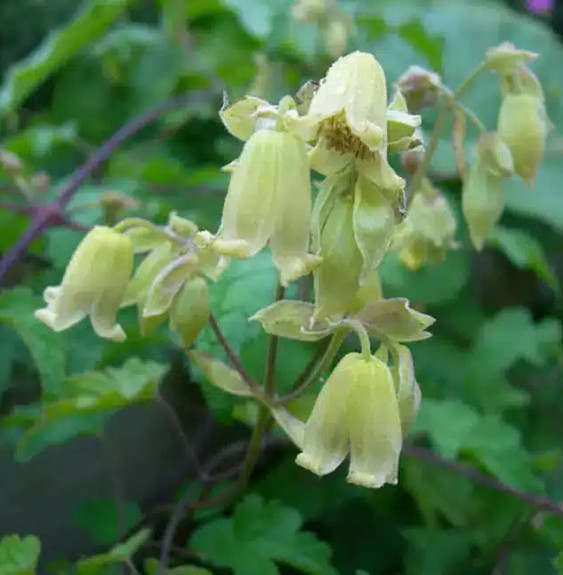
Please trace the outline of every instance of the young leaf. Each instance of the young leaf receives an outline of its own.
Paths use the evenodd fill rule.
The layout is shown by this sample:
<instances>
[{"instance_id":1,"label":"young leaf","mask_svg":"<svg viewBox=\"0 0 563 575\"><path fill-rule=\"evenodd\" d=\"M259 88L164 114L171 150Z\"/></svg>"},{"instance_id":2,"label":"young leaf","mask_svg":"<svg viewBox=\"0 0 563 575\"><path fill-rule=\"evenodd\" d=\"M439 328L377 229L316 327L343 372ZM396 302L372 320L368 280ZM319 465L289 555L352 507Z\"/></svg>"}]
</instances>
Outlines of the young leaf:
<instances>
[{"instance_id":1,"label":"young leaf","mask_svg":"<svg viewBox=\"0 0 563 575\"><path fill-rule=\"evenodd\" d=\"M43 389L46 395L57 395L60 389L65 376L66 364L66 351L63 343L65 337L55 333L41 325L33 316L33 312L43 305L41 299L34 296L31 291L25 288L19 288L3 292L0 296L0 322L14 330L20 337L30 352L41 377Z\"/></svg>"},{"instance_id":2,"label":"young leaf","mask_svg":"<svg viewBox=\"0 0 563 575\"><path fill-rule=\"evenodd\" d=\"M3 575L35 575L38 560L41 548L41 544L38 538L34 536L28 536L21 538L16 535L3 536L0 542L0 573Z\"/></svg>"},{"instance_id":3,"label":"young leaf","mask_svg":"<svg viewBox=\"0 0 563 575\"><path fill-rule=\"evenodd\" d=\"M0 91L0 115L4 115L16 109L27 96L38 86L81 50L90 44L104 33L111 24L122 14L131 0L89 0L69 24L56 31L52 32L43 43L27 58L14 65L8 72L7 77Z\"/></svg>"},{"instance_id":4,"label":"young leaf","mask_svg":"<svg viewBox=\"0 0 563 575\"><path fill-rule=\"evenodd\" d=\"M186 352L190 358L203 373L209 382L220 389L229 393L240 396L253 396L252 391L238 372L221 361L206 353L193 350Z\"/></svg>"},{"instance_id":5,"label":"young leaf","mask_svg":"<svg viewBox=\"0 0 563 575\"><path fill-rule=\"evenodd\" d=\"M258 496L251 494L236 506L232 517L213 520L198 529L193 536L190 546L205 560L219 567L231 568L235 575L280 575L276 562L287 565L302 573L313 575L337 575L330 563L331 549L311 533L299 531L304 521L298 512L275 501L266 502Z\"/></svg>"},{"instance_id":6,"label":"young leaf","mask_svg":"<svg viewBox=\"0 0 563 575\"><path fill-rule=\"evenodd\" d=\"M516 266L522 269L529 269L533 271L553 290L557 292L560 288L557 277L551 269L544 250L540 242L535 238L523 230L505 228L497 226L490 235L487 243L503 252L508 259Z\"/></svg>"},{"instance_id":7,"label":"young leaf","mask_svg":"<svg viewBox=\"0 0 563 575\"><path fill-rule=\"evenodd\" d=\"M123 543L115 546L109 552L78 561L75 566L77 575L101 575L105 566L124 563L131 559L133 555L137 552L148 539L151 533L151 529L144 529L132 536Z\"/></svg>"}]
</instances>

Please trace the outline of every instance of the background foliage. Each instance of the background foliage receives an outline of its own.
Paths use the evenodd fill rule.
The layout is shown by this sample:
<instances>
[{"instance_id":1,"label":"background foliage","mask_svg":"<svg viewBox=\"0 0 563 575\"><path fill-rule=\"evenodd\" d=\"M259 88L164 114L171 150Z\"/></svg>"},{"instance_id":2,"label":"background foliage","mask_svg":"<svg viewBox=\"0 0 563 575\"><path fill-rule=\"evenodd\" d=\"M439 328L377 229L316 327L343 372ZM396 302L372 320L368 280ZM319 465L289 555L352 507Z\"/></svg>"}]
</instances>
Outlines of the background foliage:
<instances>
[{"instance_id":1,"label":"background foliage","mask_svg":"<svg viewBox=\"0 0 563 575\"><path fill-rule=\"evenodd\" d=\"M35 205L52 200L68 180L68 175L125 122L175 96L189 97L114 152L103 168L83 186L68 206L74 225L53 227L34 242L24 260L12 270L0 297L0 443L6 466L14 465L21 498L12 504L23 530L13 536L14 526L0 515L0 574L34 574L40 556L42 573L109 575L124 567L149 575L158 574L158 558L174 502L199 486L189 479L194 473L193 451L204 451L209 457L238 443L255 415L246 403L209 388L164 331L142 339L132 315L122 318L129 337L124 345L102 342L84 324L66 334L53 334L32 317L42 289L59 278L85 227L104 221L116 209L164 223L171 209L197 222L200 228L216 229L226 180L218 168L235 158L240 147L219 123L220 87L235 98L259 86L272 101L297 90L304 80L321 77L330 61L317 27L294 22L289 1L243 0L89 0L78 8L68 0L41 2L9 0L0 7L2 85L0 91L2 150L16 154L22 162L16 177L6 162L0 172L0 251L6 252L25 230ZM563 197L560 192L563 118L563 48L546 23L492 1L481 4L424 0L350 1L339 4L356 22L348 47L374 52L392 82L412 63L434 69L454 88L476 66L486 49L506 40L542 55L533 68L544 86L549 116L555 126L534 191L514 183L507 195L508 211L482 254L471 251L465 228L460 230L461 249L451 253L443 264L409 273L391 253L381 268L385 295L409 297L416 308L437 317L432 339L412 346L424 401L402 464L400 486L371 492L345 484L338 473L320 481L293 465L294 449L273 438L247 494L232 507L193 510L181 523L170 550L170 575L307 573L311 575L404 573L408 575L563 573L563 512L557 502L563 499L561 293L563 233ZM246 324L246 318L271 300L276 278L267 256L231 266L222 282L212 288L212 307L222 329L252 374L261 374L266 340L256 324ZM50 521L61 528L52 546L39 543L48 530L33 509L49 495L46 484L29 484L30 466L57 456L58 478L81 484L80 464L54 446L86 439L106 444L119 464L111 491L86 493L78 504L60 507ZM161 466L153 453L169 450L170 436L151 437L144 460L131 460L130 449L143 437L139 422L155 417L154 404L182 427L186 446ZM459 211L460 185L449 140L441 143L431 173ZM499 94L493 76L480 79L464 100L491 128L495 125ZM280 387L287 386L315 352L313 348L284 341L277 373ZM121 425L132 429L129 443L112 441L111 424L123 408L140 410ZM159 466L152 490L142 492L119 475L140 475ZM198 348L220 354L211 331L203 333ZM98 451L92 465L108 470ZM424 130L432 130L433 113L424 117ZM72 530L81 531L88 539L74 540Z\"/></svg>"}]
</instances>

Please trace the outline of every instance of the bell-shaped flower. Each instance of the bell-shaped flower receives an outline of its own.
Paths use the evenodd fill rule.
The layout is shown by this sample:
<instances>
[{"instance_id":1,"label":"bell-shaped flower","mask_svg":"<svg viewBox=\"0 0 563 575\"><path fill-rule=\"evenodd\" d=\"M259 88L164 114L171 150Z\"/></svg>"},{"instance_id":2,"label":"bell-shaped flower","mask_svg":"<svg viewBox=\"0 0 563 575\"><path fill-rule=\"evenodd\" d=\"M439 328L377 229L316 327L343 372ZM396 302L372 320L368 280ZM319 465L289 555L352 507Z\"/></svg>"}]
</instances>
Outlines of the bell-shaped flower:
<instances>
[{"instance_id":1,"label":"bell-shaped flower","mask_svg":"<svg viewBox=\"0 0 563 575\"><path fill-rule=\"evenodd\" d=\"M447 252L455 246L455 235L457 224L454 214L446 199L425 177L419 190L415 191L406 220L397 227L393 240L393 247L399 250L399 257L405 266L412 270L417 270L426 263L437 264L444 260Z\"/></svg>"},{"instance_id":2,"label":"bell-shaped flower","mask_svg":"<svg viewBox=\"0 0 563 575\"><path fill-rule=\"evenodd\" d=\"M296 463L320 476L332 473L350 453L349 471L347 480L351 483L376 489L386 483L397 484L399 458L402 446L402 435L400 415L393 377L390 369L381 359L372 356L368 359L357 353L349 353L339 363L322 388L304 429L302 451L296 459Z\"/></svg>"},{"instance_id":3,"label":"bell-shaped flower","mask_svg":"<svg viewBox=\"0 0 563 575\"><path fill-rule=\"evenodd\" d=\"M301 116L295 108L288 110L283 119L285 127L306 141L318 140L309 155L311 168L328 177L341 171L347 166L352 166L379 186L392 191L404 188L404 180L394 172L387 160L387 91L385 75L381 66L371 54L354 52L335 61L312 98L307 113Z\"/></svg>"},{"instance_id":4,"label":"bell-shaped flower","mask_svg":"<svg viewBox=\"0 0 563 575\"><path fill-rule=\"evenodd\" d=\"M504 97L500 108L498 122L498 133L510 150L514 164L514 171L530 186L533 182L540 164L543 158L548 125L543 99L533 95L520 93L522 94L509 94Z\"/></svg>"},{"instance_id":5,"label":"bell-shaped flower","mask_svg":"<svg viewBox=\"0 0 563 575\"><path fill-rule=\"evenodd\" d=\"M280 282L284 285L308 273L318 265L321 259L308 253L309 246L312 202L311 197L309 168L306 156L305 144L298 137L286 132L262 129L254 133L245 144L241 156L232 171L231 178L223 209L221 225L216 237L200 233L198 243L199 247L209 247L224 257L251 258L269 243L272 250L274 262L280 273Z\"/></svg>"},{"instance_id":6,"label":"bell-shaped flower","mask_svg":"<svg viewBox=\"0 0 563 575\"><path fill-rule=\"evenodd\" d=\"M70 328L88 316L96 333L101 337L116 341L122 341L127 337L120 325L116 323L116 314L123 301L133 269L133 248L131 240L126 236L108 227L98 226L88 232L75 251L67 267L60 286L46 288L44 295L48 307L35 311L35 317L55 331L60 331Z\"/></svg>"},{"instance_id":7,"label":"bell-shaped flower","mask_svg":"<svg viewBox=\"0 0 563 575\"><path fill-rule=\"evenodd\" d=\"M170 325L180 336L183 346L188 347L192 345L201 331L208 324L210 313L210 304L209 293L206 281L201 277L194 277L186 282L174 298L170 310Z\"/></svg>"}]
</instances>

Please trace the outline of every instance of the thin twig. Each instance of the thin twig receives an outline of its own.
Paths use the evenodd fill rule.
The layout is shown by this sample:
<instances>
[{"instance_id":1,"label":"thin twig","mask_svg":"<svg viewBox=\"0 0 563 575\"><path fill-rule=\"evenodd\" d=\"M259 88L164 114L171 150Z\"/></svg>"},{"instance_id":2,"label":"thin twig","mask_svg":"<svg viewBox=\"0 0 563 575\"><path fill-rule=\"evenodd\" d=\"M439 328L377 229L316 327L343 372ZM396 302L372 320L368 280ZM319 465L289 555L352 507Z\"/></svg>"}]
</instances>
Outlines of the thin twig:
<instances>
[{"instance_id":1,"label":"thin twig","mask_svg":"<svg viewBox=\"0 0 563 575\"><path fill-rule=\"evenodd\" d=\"M248 373L242 364L242 363L232 348L223 334L214 314L210 314L210 325L219 343L225 352L234 368L241 376L246 383L254 390L260 389L258 385Z\"/></svg>"},{"instance_id":2,"label":"thin twig","mask_svg":"<svg viewBox=\"0 0 563 575\"><path fill-rule=\"evenodd\" d=\"M199 477L201 477L202 473L201 465L198 456L183 427L174 408L166 400L159 389L157 392L156 397L157 402L160 406L174 428L182 444L186 456L193 467L195 474Z\"/></svg>"},{"instance_id":3,"label":"thin twig","mask_svg":"<svg viewBox=\"0 0 563 575\"><path fill-rule=\"evenodd\" d=\"M481 472L474 468L459 462L442 458L426 448L411 446L405 446L404 451L406 455L410 456L447 469L458 475L469 478L476 483L501 493L504 493L527 504L532 507L543 510L563 518L563 505L557 503L546 497L540 496L511 487Z\"/></svg>"},{"instance_id":4,"label":"thin twig","mask_svg":"<svg viewBox=\"0 0 563 575\"><path fill-rule=\"evenodd\" d=\"M84 164L74 171L53 202L38 207L35 211L33 218L25 232L0 261L0 285L2 284L7 273L21 258L35 239L42 235L46 229L65 221L64 210L72 198L89 177L99 169L111 156L122 143L134 136L144 128L158 120L167 113L184 107L205 97L210 97L207 93L199 92L195 93L189 93L167 102L133 119L124 125L88 158Z\"/></svg>"}]
</instances>

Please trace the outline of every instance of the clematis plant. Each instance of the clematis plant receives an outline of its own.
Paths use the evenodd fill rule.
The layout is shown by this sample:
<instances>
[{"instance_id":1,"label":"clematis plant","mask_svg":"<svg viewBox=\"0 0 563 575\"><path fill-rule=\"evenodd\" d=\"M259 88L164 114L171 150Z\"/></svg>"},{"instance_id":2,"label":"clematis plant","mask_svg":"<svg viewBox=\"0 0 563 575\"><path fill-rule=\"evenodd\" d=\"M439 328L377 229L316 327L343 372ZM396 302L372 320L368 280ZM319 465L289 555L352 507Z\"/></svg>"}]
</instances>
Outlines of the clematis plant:
<instances>
[{"instance_id":1,"label":"clematis plant","mask_svg":"<svg viewBox=\"0 0 563 575\"><path fill-rule=\"evenodd\" d=\"M390 91L383 67L371 53L353 52L335 60L319 83L308 81L295 96L284 96L276 105L252 95L225 104L218 114L229 133L244 143L240 156L223 169L231 175L218 230L199 230L196 224L173 213L164 227L136 217L90 231L72 257L60 286L45 290L46 308L36 311L36 317L56 331L68 329L88 315L97 334L121 342L126 335L115 319L119 308L135 305L143 335L167 322L192 360L215 387L258 403L259 410L242 477L249 478L263 435L274 420L299 450L296 463L320 476L333 472L349 456L348 482L372 488L398 483L401 450L422 399L409 344L426 339L435 319L413 308L406 298L385 299L379 278L380 266L390 249L398 251L400 261L412 271L440 262L458 245L455 238L459 225L447 196L432 182L428 169L444 122L438 122L426 148L419 112L442 102L440 115L452 113L456 121L454 145L463 179L462 210L473 244L479 250L503 213L506 181L515 175L531 185L543 156L549 124L541 85L528 66L537 56L506 43L489 50L473 74L455 91L446 87L437 73L411 66ZM250 317L270 336L263 386L251 379L213 320L208 284L219 280L233 259L247 260L269 246L279 280L276 300ZM287 397L278 397L274 374L278 338L296 340L307 346L316 341L323 352L295 383L295 390ZM485 69L497 73L502 99L496 128L487 130L476 115L460 102L465 90ZM362 352L346 352L329 375L308 412L295 416L292 401L325 378L349 333L357 336ZM197 349L197 336L209 321L232 362L231 366ZM297 18L322 20L331 3L300 1L294 11ZM284 299L284 287L308 277L313 281L313 297L309 300ZM464 121L474 122L480 133L473 158L464 164ZM392 166L401 164L407 168L402 176Z\"/></svg>"}]
</instances>

